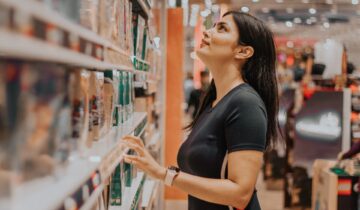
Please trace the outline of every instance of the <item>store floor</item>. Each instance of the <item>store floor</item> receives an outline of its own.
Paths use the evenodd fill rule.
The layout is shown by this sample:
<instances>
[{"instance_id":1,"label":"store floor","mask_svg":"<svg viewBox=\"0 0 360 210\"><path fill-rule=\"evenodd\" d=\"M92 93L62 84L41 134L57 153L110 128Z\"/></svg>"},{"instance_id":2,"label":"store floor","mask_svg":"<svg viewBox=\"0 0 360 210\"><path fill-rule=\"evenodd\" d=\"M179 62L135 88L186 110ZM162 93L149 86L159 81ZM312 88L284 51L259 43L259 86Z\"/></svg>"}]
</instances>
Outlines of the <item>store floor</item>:
<instances>
[{"instance_id":1,"label":"store floor","mask_svg":"<svg viewBox=\"0 0 360 210\"><path fill-rule=\"evenodd\" d=\"M259 177L259 179L257 185L258 195L261 205L262 209L267 210L283 210L283 192L281 191L272 191L266 190L262 177ZM167 201L166 204L165 210L187 210L187 201Z\"/></svg>"}]
</instances>

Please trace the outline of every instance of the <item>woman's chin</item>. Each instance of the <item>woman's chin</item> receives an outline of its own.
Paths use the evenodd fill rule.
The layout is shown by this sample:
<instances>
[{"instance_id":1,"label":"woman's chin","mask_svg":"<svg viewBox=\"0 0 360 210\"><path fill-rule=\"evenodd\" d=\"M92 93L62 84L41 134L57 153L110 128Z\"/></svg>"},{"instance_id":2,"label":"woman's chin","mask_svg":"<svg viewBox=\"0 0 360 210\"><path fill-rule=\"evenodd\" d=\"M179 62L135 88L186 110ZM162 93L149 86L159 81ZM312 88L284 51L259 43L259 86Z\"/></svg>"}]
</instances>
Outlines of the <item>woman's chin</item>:
<instances>
[{"instance_id":1,"label":"woman's chin","mask_svg":"<svg viewBox=\"0 0 360 210\"><path fill-rule=\"evenodd\" d=\"M201 48L196 50L196 54L197 58L204 62L208 56L208 54L206 50L207 49Z\"/></svg>"}]
</instances>

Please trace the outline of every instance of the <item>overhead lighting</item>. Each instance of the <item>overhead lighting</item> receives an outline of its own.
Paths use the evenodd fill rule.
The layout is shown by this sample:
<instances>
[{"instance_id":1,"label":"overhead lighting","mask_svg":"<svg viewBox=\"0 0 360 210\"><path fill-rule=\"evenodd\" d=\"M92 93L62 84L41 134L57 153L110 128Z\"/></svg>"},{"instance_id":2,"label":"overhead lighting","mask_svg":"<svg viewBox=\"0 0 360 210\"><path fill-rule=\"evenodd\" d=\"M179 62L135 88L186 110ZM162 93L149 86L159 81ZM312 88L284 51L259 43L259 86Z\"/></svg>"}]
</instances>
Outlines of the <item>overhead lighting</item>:
<instances>
[{"instance_id":1,"label":"overhead lighting","mask_svg":"<svg viewBox=\"0 0 360 210\"><path fill-rule=\"evenodd\" d=\"M266 7L265 7L261 9L263 13L269 13L270 11L270 9Z\"/></svg>"},{"instance_id":2,"label":"overhead lighting","mask_svg":"<svg viewBox=\"0 0 360 210\"><path fill-rule=\"evenodd\" d=\"M172 8L176 7L176 0L170 0L168 1L168 5L171 9Z\"/></svg>"},{"instance_id":3,"label":"overhead lighting","mask_svg":"<svg viewBox=\"0 0 360 210\"><path fill-rule=\"evenodd\" d=\"M276 0L277 3L283 3L285 1L283 0Z\"/></svg>"},{"instance_id":4,"label":"overhead lighting","mask_svg":"<svg viewBox=\"0 0 360 210\"><path fill-rule=\"evenodd\" d=\"M328 22L324 22L323 24L324 28L329 28L330 27L330 23Z\"/></svg>"},{"instance_id":5,"label":"overhead lighting","mask_svg":"<svg viewBox=\"0 0 360 210\"><path fill-rule=\"evenodd\" d=\"M293 48L294 46L294 42L292 41L287 41L287 47L289 48Z\"/></svg>"},{"instance_id":6,"label":"overhead lighting","mask_svg":"<svg viewBox=\"0 0 360 210\"><path fill-rule=\"evenodd\" d=\"M352 0L352 4L355 5L359 4L359 0Z\"/></svg>"},{"instance_id":7,"label":"overhead lighting","mask_svg":"<svg viewBox=\"0 0 360 210\"><path fill-rule=\"evenodd\" d=\"M302 23L302 22L301 18L297 17L295 18L294 19L294 23L298 24Z\"/></svg>"},{"instance_id":8,"label":"overhead lighting","mask_svg":"<svg viewBox=\"0 0 360 210\"><path fill-rule=\"evenodd\" d=\"M207 17L211 12L211 11L207 9L202 11L201 10L200 15L203 17Z\"/></svg>"},{"instance_id":9,"label":"overhead lighting","mask_svg":"<svg viewBox=\"0 0 360 210\"><path fill-rule=\"evenodd\" d=\"M212 0L205 0L205 6L207 9L211 9L212 5Z\"/></svg>"},{"instance_id":10,"label":"overhead lighting","mask_svg":"<svg viewBox=\"0 0 360 210\"><path fill-rule=\"evenodd\" d=\"M294 13L294 9L292 8L286 8L286 12L290 14Z\"/></svg>"},{"instance_id":11,"label":"overhead lighting","mask_svg":"<svg viewBox=\"0 0 360 210\"><path fill-rule=\"evenodd\" d=\"M250 11L249 7L243 6L245 7L241 7L241 11L245 13L248 13Z\"/></svg>"},{"instance_id":12,"label":"overhead lighting","mask_svg":"<svg viewBox=\"0 0 360 210\"><path fill-rule=\"evenodd\" d=\"M287 27L293 27L293 23L290 21L286 21L285 23Z\"/></svg>"},{"instance_id":13,"label":"overhead lighting","mask_svg":"<svg viewBox=\"0 0 360 210\"><path fill-rule=\"evenodd\" d=\"M312 24L312 21L309 19L307 19L306 22L309 26L310 25Z\"/></svg>"},{"instance_id":14,"label":"overhead lighting","mask_svg":"<svg viewBox=\"0 0 360 210\"><path fill-rule=\"evenodd\" d=\"M213 5L211 10L213 11L211 12L218 13L220 9L220 6L218 5Z\"/></svg>"},{"instance_id":15,"label":"overhead lighting","mask_svg":"<svg viewBox=\"0 0 360 210\"><path fill-rule=\"evenodd\" d=\"M309 8L309 13L312 14L316 14L316 12L317 12L315 8Z\"/></svg>"},{"instance_id":16,"label":"overhead lighting","mask_svg":"<svg viewBox=\"0 0 360 210\"><path fill-rule=\"evenodd\" d=\"M256 3L260 1L258 0L252 0L252 2Z\"/></svg>"},{"instance_id":17,"label":"overhead lighting","mask_svg":"<svg viewBox=\"0 0 360 210\"><path fill-rule=\"evenodd\" d=\"M302 0L303 3L307 4L311 1L308 0Z\"/></svg>"}]
</instances>

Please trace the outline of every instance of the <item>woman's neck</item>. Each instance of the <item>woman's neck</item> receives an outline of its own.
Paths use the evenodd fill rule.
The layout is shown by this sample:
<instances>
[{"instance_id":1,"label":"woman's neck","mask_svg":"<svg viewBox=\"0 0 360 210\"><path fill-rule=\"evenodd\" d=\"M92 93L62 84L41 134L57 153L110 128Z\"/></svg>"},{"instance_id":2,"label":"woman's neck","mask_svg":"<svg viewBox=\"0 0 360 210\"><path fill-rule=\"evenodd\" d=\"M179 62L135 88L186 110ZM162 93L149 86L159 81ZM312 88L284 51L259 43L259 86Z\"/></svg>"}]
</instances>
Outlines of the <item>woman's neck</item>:
<instances>
[{"instance_id":1,"label":"woman's neck","mask_svg":"<svg viewBox=\"0 0 360 210\"><path fill-rule=\"evenodd\" d=\"M235 65L226 65L221 67L214 69L216 68L209 68L213 76L216 88L217 95L216 99L213 103L213 107L214 106L231 90L237 86L243 83L244 83L244 81L239 70L240 68Z\"/></svg>"}]
</instances>

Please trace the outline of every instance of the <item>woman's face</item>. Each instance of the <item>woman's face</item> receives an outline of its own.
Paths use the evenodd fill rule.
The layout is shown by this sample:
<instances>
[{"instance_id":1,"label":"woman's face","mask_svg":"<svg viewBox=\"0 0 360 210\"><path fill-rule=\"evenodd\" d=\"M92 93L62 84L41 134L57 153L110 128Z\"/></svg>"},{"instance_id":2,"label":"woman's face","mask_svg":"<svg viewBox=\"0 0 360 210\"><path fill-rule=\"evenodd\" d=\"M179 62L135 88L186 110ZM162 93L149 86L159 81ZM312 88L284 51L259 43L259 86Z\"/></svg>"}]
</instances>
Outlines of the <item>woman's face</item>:
<instances>
[{"instance_id":1,"label":"woman's face","mask_svg":"<svg viewBox=\"0 0 360 210\"><path fill-rule=\"evenodd\" d=\"M210 61L214 61L218 62L221 61L225 61L234 59L235 54L238 43L239 35L237 27L232 15L227 15L214 25L214 27L204 32L204 36L201 43L200 48L196 51L199 58L207 65Z\"/></svg>"}]
</instances>

